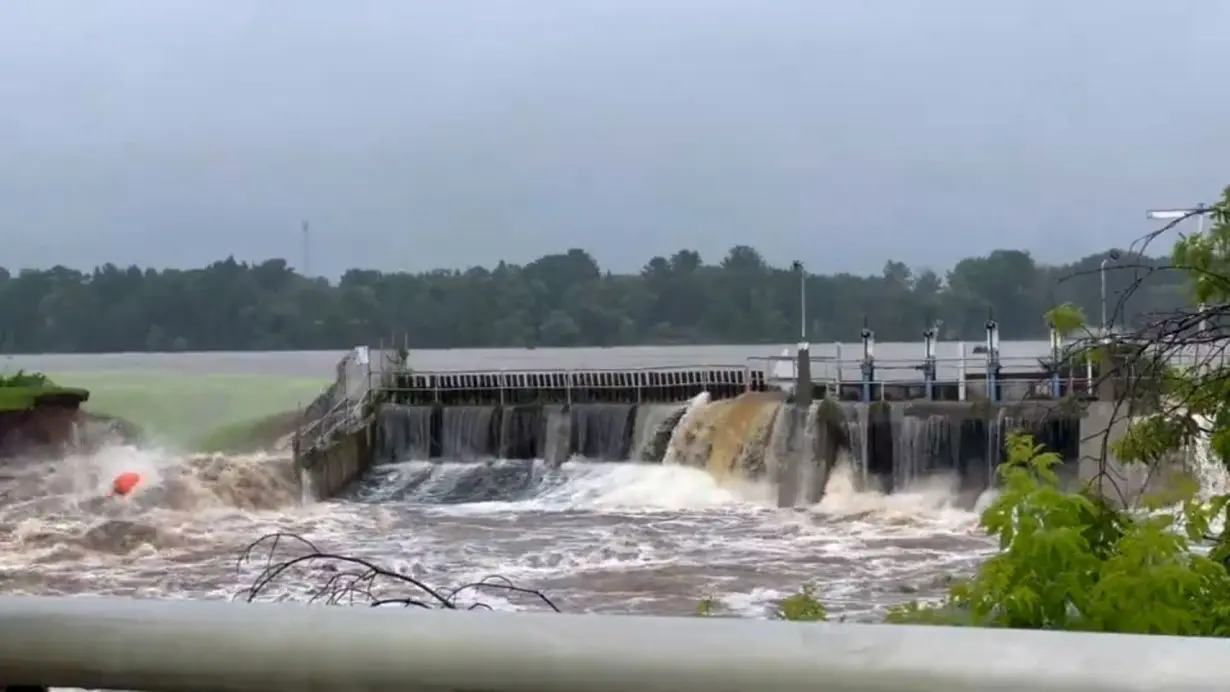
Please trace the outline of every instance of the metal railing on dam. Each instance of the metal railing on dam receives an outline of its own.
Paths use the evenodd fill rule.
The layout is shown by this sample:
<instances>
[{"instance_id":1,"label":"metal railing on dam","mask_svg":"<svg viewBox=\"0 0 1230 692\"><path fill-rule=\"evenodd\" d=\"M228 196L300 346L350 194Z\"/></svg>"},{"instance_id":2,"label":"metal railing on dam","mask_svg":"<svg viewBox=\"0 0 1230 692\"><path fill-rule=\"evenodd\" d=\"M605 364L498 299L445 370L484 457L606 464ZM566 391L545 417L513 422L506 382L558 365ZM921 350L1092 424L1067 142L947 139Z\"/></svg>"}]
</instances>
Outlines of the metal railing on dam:
<instances>
[{"instance_id":1,"label":"metal railing on dam","mask_svg":"<svg viewBox=\"0 0 1230 692\"><path fill-rule=\"evenodd\" d=\"M986 342L971 349L965 342L956 342L958 356L939 357L934 330L924 334L918 359L876 357L874 334L864 329L861 353L846 355L841 344L829 344L832 355L816 355L812 350L825 350L825 345L798 344L798 350L771 357L751 356L742 363L707 363L627 368L580 368L431 370L416 367L410 354L356 346L337 366L336 381L306 409L304 418L323 430L338 427L336 419L354 418L359 405L373 392L382 392L388 400L407 405L469 406L570 405L577 403L669 403L686 401L705 391L713 399L733 398L748 392L783 391L807 400L828 399L839 401L1015 401L1025 399L1051 399L1072 395L1093 397L1103 374L1094 360L1064 346L1058 334L1053 334L1049 353L1009 356L1001 354L997 324L988 321Z\"/></svg>"},{"instance_id":2,"label":"metal railing on dam","mask_svg":"<svg viewBox=\"0 0 1230 692\"><path fill-rule=\"evenodd\" d=\"M1200 692L1226 689L1225 661L1230 658L1230 641L1223 639L894 625L799 623L747 619L503 613L259 603L0 596L0 685L14 690L59 687L122 690L269 692L309 690L543 692L880 692L1107 692L1130 691Z\"/></svg>"},{"instance_id":3,"label":"metal railing on dam","mask_svg":"<svg viewBox=\"0 0 1230 692\"><path fill-rule=\"evenodd\" d=\"M377 387L391 394L397 403L412 405L498 405L600 403L659 403L684 402L705 391L714 399L732 398L747 392L780 391L793 392L797 385L797 356L751 357L744 365L699 364L656 368L618 369L546 369L531 371L489 370L442 371L411 370L383 373ZM936 365L953 365L957 376L950 380L927 379L915 360L879 360L876 373L863 379L845 380L830 375L826 366L841 367L831 359L810 357L812 398L830 398L842 401L900 401L923 400L955 401L1057 398L1069 394L1093 395L1095 377L1068 373L1055 381L1032 358L1003 361L994 378L971 366L971 359L936 360Z\"/></svg>"},{"instance_id":4,"label":"metal railing on dam","mask_svg":"<svg viewBox=\"0 0 1230 692\"><path fill-rule=\"evenodd\" d=\"M603 369L567 369L514 372L502 370L486 370L455 372L425 372L412 370L387 374L382 389L390 395L392 401L409 405L496 405L616 403L665 403L686 401L706 391L714 398L731 398L749 391L763 391L767 388L765 372L741 365L697 365L666 368L648 368L623 370Z\"/></svg>"},{"instance_id":5,"label":"metal railing on dam","mask_svg":"<svg viewBox=\"0 0 1230 692\"><path fill-rule=\"evenodd\" d=\"M819 345L800 343L796 351L770 357L754 356L739 364L699 363L656 367L614 368L472 369L440 372L413 367L413 362L380 372L381 388L395 393L397 404L446 406L599 403L664 403L685 401L705 391L714 399L732 398L748 392L784 391L808 401L818 399L842 401L1007 401L1025 399L1054 399L1069 396L1114 396L1114 390L1097 391L1107 372L1103 358L1091 356L1086 344L1065 345L1053 332L1049 352L1011 356L1002 353L996 323L988 322L986 343L972 348L957 341L957 357L939 357L934 331L925 333L918 359L877 357L873 333L864 329L861 353L846 355L841 344ZM812 351L821 349L832 354L818 355Z\"/></svg>"}]
</instances>

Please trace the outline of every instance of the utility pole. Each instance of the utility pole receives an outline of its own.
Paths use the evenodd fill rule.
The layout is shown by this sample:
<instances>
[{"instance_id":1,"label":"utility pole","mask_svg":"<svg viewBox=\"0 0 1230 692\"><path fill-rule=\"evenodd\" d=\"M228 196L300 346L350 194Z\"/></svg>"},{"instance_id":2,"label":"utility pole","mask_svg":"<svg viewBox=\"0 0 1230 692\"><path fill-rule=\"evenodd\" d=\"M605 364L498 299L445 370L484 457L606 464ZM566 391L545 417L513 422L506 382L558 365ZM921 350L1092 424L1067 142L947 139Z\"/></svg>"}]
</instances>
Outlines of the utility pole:
<instances>
[{"instance_id":1,"label":"utility pole","mask_svg":"<svg viewBox=\"0 0 1230 692\"><path fill-rule=\"evenodd\" d=\"M308 221L302 221L302 272L305 277L310 277L310 225Z\"/></svg>"},{"instance_id":2,"label":"utility pole","mask_svg":"<svg viewBox=\"0 0 1230 692\"><path fill-rule=\"evenodd\" d=\"M1108 263L1119 260L1120 255L1117 250L1113 250L1101 261L1099 270L1100 288L1101 321L1100 325L1101 335L1104 338L1109 336L1112 330L1108 321L1107 304L1107 288L1106 271Z\"/></svg>"},{"instance_id":3,"label":"utility pole","mask_svg":"<svg viewBox=\"0 0 1230 692\"><path fill-rule=\"evenodd\" d=\"M806 281L807 275L802 262L797 260L792 263L792 269L798 273L799 277L800 313L800 343L807 343L807 317L806 294Z\"/></svg>"}]
</instances>

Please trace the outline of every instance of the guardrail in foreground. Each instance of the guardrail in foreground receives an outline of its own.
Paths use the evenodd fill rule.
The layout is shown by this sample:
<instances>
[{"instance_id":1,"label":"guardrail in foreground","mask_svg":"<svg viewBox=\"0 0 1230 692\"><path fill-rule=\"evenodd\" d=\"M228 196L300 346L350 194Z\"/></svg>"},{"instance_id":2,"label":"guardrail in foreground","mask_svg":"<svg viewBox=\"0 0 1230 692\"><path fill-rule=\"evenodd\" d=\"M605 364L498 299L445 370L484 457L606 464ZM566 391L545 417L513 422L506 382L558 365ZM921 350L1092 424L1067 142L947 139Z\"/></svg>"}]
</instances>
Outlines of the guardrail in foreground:
<instances>
[{"instance_id":1,"label":"guardrail in foreground","mask_svg":"<svg viewBox=\"0 0 1230 692\"><path fill-rule=\"evenodd\" d=\"M788 623L739 619L495 613L197 601L142 601L113 598L0 597L0 683L101 689L254 691L299 690L459 690L495 692L703 692L888 691L1072 692L1225 690L1230 640L886 625Z\"/></svg>"}]
</instances>

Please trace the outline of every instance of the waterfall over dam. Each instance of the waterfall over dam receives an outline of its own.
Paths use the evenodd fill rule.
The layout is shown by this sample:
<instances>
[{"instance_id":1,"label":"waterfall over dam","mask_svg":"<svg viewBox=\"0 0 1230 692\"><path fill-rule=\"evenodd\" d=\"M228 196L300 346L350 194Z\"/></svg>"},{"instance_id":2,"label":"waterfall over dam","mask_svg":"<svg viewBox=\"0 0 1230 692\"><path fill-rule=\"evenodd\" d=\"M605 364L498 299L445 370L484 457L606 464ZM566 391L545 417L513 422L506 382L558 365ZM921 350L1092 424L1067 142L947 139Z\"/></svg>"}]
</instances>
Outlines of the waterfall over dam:
<instances>
[{"instance_id":1,"label":"waterfall over dam","mask_svg":"<svg viewBox=\"0 0 1230 692\"><path fill-rule=\"evenodd\" d=\"M1007 406L981 409L953 402L851 403L815 402L801 408L779 393L753 392L717 401L702 393L690 404L577 404L567 407L545 405L465 406L382 404L376 416L373 464L434 460L471 461L502 459L542 459L553 465L576 458L592 461L663 462L702 468L718 479L765 480L777 485L783 504L816 502L822 494L830 472L840 462L849 463L866 488L887 492L906 487L931 475L948 474L958 478L961 490L976 494L992 486L1009 431L1026 430L1068 462L1078 459L1081 419L1057 417L1041 407Z\"/></svg>"},{"instance_id":2,"label":"waterfall over dam","mask_svg":"<svg viewBox=\"0 0 1230 692\"><path fill-rule=\"evenodd\" d=\"M805 343L797 352L748 364L620 370L424 372L397 365L368 366L363 387L341 382L333 390L364 394L343 409L347 420L329 422L332 432L301 436L296 457L306 483L319 498L334 497L375 466L411 462L541 461L550 469L568 461L653 463L702 469L718 481L754 481L775 487L779 507L819 502L835 467L848 466L860 490L894 493L938 475L951 479L960 494L974 496L994 486L1010 432L1024 430L1064 461L1059 474L1074 479L1080 475L1081 440L1108 429L1104 415L1094 416L1101 427L1091 431L1087 403L1099 404L1093 371L1077 362L1000 359L994 323L988 323L988 342L980 362L943 363L928 340L921 365L873 359L871 337L864 335L864 356L853 375L841 357L813 356Z\"/></svg>"}]
</instances>

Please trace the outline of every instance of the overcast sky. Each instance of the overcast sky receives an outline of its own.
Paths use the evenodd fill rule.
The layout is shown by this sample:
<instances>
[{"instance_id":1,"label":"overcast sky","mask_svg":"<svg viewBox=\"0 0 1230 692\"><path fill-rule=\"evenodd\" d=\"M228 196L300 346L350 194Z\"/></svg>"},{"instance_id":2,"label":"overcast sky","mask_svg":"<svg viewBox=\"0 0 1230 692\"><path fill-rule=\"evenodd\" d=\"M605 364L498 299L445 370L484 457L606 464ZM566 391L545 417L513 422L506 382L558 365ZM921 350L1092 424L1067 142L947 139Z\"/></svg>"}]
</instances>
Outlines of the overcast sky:
<instances>
[{"instance_id":1,"label":"overcast sky","mask_svg":"<svg viewBox=\"0 0 1230 692\"><path fill-rule=\"evenodd\" d=\"M107 261L162 266L197 266L230 254L248 260L280 255L301 264L300 222L312 222L312 273L336 274L351 266L417 269L529 260L544 253L582 246L614 270L637 270L650 256L688 247L715 261L733 244L752 244L777 264L800 258L815 270L877 271L890 258L943 270L963 256L1011 245L1056 262L1123 244L1148 229L1144 208L1209 201L1230 181L1230 98L1223 87L1230 71L1230 2L1219 0L391 0L2 0L0 15L0 266L89 266Z\"/></svg>"}]
</instances>

